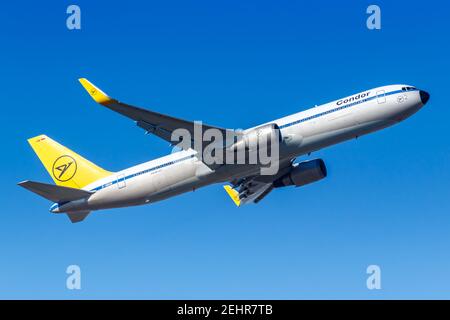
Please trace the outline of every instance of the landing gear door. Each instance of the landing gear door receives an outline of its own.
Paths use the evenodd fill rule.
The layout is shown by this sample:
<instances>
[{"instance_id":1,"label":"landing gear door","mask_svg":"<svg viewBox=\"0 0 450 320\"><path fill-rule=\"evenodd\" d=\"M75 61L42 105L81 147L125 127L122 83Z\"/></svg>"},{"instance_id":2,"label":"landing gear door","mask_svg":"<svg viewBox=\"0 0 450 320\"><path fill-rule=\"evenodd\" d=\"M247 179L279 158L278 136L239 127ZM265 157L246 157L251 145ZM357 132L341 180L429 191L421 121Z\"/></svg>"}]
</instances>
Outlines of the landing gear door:
<instances>
[{"instance_id":1,"label":"landing gear door","mask_svg":"<svg viewBox=\"0 0 450 320\"><path fill-rule=\"evenodd\" d=\"M382 104L386 102L385 90L381 90L376 92L377 96L377 100L378 104Z\"/></svg>"},{"instance_id":2,"label":"landing gear door","mask_svg":"<svg viewBox=\"0 0 450 320\"><path fill-rule=\"evenodd\" d=\"M123 174L121 174L117 176L117 183L118 189L122 189L126 187L125 175Z\"/></svg>"}]
</instances>

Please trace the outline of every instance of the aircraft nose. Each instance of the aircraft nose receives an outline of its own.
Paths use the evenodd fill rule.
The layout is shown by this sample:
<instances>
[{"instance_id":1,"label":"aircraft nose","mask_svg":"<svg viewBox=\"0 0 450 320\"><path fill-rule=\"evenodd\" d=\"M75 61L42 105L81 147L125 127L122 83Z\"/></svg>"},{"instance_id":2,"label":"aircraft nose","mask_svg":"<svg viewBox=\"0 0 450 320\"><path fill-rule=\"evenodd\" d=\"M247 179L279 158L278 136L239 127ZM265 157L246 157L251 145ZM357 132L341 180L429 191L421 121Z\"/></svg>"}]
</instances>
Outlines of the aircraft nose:
<instances>
[{"instance_id":1,"label":"aircraft nose","mask_svg":"<svg viewBox=\"0 0 450 320\"><path fill-rule=\"evenodd\" d=\"M429 93L425 91L421 90L419 92L421 101L424 106L428 101L430 97Z\"/></svg>"}]
</instances>

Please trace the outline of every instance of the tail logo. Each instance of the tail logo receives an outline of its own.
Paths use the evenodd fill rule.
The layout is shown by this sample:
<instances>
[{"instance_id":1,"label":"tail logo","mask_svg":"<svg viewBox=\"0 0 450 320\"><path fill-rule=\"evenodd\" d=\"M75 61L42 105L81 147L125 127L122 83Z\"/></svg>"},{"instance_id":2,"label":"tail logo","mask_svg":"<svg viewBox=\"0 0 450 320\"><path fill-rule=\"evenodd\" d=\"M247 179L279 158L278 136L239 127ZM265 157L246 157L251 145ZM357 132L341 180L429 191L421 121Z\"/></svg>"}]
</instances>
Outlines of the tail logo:
<instances>
[{"instance_id":1,"label":"tail logo","mask_svg":"<svg viewBox=\"0 0 450 320\"><path fill-rule=\"evenodd\" d=\"M77 164L75 160L75 159L70 156L66 155L65 155L58 157L53 164L52 172L54 177L59 181L64 182L69 180L72 179L75 174L77 170Z\"/></svg>"}]
</instances>

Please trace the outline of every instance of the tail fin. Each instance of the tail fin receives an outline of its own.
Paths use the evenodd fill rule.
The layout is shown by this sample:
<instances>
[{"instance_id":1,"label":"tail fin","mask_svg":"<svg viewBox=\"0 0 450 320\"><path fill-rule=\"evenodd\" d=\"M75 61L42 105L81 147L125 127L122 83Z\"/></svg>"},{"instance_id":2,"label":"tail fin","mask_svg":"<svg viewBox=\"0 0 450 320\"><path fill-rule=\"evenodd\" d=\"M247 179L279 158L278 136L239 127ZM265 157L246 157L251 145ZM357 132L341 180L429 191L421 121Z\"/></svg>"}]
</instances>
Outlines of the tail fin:
<instances>
[{"instance_id":1,"label":"tail fin","mask_svg":"<svg viewBox=\"0 0 450 320\"><path fill-rule=\"evenodd\" d=\"M28 141L50 175L56 184L60 186L80 189L101 178L111 175L112 173L101 168L48 137L44 135L40 135L29 139Z\"/></svg>"}]
</instances>

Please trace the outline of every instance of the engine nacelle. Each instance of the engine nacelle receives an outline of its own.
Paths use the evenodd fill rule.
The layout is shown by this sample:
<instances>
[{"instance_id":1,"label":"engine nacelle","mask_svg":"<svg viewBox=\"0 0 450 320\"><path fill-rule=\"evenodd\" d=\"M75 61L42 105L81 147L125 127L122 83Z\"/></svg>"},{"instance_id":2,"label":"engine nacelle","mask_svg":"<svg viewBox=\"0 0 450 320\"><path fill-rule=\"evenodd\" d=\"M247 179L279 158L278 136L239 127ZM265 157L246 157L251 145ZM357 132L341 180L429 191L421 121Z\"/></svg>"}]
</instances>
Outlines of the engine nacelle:
<instances>
[{"instance_id":1,"label":"engine nacelle","mask_svg":"<svg viewBox=\"0 0 450 320\"><path fill-rule=\"evenodd\" d=\"M324 161L321 159L315 159L313 160L305 161L293 166L291 171L287 174L274 182L274 187L281 187L293 185L297 186L302 186L322 179L327 176L327 170Z\"/></svg>"},{"instance_id":2,"label":"engine nacelle","mask_svg":"<svg viewBox=\"0 0 450 320\"><path fill-rule=\"evenodd\" d=\"M281 135L280 130L277 124L271 123L253 129L246 133L235 143L229 149L234 151L241 150L250 150L254 151L257 148L270 148L272 144L272 140L276 138L276 142L281 143Z\"/></svg>"}]
</instances>

